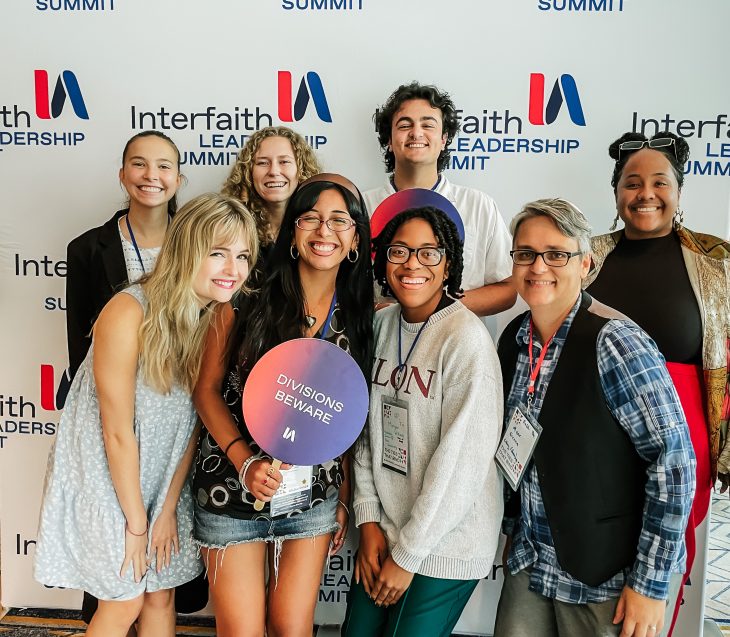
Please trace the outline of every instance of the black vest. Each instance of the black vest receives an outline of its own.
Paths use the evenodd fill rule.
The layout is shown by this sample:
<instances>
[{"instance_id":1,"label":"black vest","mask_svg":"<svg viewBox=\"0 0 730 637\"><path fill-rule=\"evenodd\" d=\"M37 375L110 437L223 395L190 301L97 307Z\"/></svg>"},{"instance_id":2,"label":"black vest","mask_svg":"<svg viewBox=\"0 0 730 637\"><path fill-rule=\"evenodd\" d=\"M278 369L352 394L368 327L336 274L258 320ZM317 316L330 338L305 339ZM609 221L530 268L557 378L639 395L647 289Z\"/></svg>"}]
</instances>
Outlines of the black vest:
<instances>
[{"instance_id":1,"label":"black vest","mask_svg":"<svg viewBox=\"0 0 730 637\"><path fill-rule=\"evenodd\" d=\"M561 568L578 580L590 586L600 585L623 569L631 567L635 561L643 518L647 463L641 459L629 437L608 409L601 385L597 362L596 344L599 333L609 319L622 317L613 310L595 301L583 292L580 306L571 326L545 396L538 420L544 428L533 457L538 473L541 492L558 560ZM508 325L501 337L498 348L505 388L512 388L519 348L515 338L524 314Z\"/></svg>"}]
</instances>

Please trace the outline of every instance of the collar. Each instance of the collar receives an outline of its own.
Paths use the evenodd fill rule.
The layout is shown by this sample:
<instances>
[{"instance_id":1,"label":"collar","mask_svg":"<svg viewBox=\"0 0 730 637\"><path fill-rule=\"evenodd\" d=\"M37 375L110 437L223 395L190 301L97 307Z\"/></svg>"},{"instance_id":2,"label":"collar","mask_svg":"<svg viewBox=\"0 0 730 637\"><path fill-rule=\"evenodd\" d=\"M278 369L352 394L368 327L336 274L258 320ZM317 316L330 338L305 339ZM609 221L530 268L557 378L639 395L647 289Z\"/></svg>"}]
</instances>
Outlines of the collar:
<instances>
[{"instance_id":1,"label":"collar","mask_svg":"<svg viewBox=\"0 0 730 637\"><path fill-rule=\"evenodd\" d=\"M583 296L580 292L570 312L558 329L552 341L562 347L568 334L571 325L583 300ZM522 321L519 329L516 335L518 346L527 345L529 341L529 327L531 312L527 311ZM538 342L537 344L542 348L542 344Z\"/></svg>"}]
</instances>

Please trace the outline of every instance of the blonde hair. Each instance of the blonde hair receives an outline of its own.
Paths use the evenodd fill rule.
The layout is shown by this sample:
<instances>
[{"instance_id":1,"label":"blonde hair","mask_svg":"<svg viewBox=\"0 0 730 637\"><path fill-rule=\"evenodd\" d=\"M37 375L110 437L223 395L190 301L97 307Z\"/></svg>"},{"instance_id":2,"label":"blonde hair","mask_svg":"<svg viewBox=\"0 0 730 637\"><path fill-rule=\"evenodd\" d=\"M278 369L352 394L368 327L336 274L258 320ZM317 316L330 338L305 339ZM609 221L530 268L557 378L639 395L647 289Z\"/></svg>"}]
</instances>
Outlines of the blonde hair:
<instances>
[{"instance_id":1,"label":"blonde hair","mask_svg":"<svg viewBox=\"0 0 730 637\"><path fill-rule=\"evenodd\" d=\"M203 306L203 300L194 292L193 283L203 262L215 245L226 244L243 237L250 249L249 272L254 268L258 254L258 244L255 220L242 203L234 198L208 192L195 198L178 211L169 227L155 267L151 274L141 281L148 303L139 332L140 344L140 369L147 383L161 393L169 393L174 383L192 392L199 371L204 343L216 302ZM242 292L250 291L243 285Z\"/></svg>"},{"instance_id":2,"label":"blonde hair","mask_svg":"<svg viewBox=\"0 0 730 637\"><path fill-rule=\"evenodd\" d=\"M286 127L265 127L253 133L242 148L231 171L222 188L222 194L236 198L243 202L251 212L256 220L257 229L260 243L264 245L274 242L276 238L270 223L264 201L254 187L252 175L255 156L258 151L263 140L272 137L281 137L286 139L291 143L297 168L297 179L299 183L322 171L321 167L312 148L301 135Z\"/></svg>"}]
</instances>

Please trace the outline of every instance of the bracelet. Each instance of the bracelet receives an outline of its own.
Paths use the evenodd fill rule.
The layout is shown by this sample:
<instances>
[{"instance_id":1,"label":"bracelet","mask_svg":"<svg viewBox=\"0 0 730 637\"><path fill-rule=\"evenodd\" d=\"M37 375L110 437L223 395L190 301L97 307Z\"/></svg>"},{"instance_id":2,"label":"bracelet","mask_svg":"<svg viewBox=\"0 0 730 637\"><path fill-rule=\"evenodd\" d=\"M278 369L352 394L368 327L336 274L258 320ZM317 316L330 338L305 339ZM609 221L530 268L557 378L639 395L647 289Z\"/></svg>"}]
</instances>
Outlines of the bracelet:
<instances>
[{"instance_id":1,"label":"bracelet","mask_svg":"<svg viewBox=\"0 0 730 637\"><path fill-rule=\"evenodd\" d=\"M254 454L251 454L244 462L239 473L239 481L241 485L242 489L245 493L250 493L250 491L247 487L245 483L245 479L247 471L252 463L256 460L261 459Z\"/></svg>"},{"instance_id":2,"label":"bracelet","mask_svg":"<svg viewBox=\"0 0 730 637\"><path fill-rule=\"evenodd\" d=\"M244 438L241 436L238 437L229 442L224 451L224 455L227 456L229 449L236 443L240 441L244 441Z\"/></svg>"},{"instance_id":3,"label":"bracelet","mask_svg":"<svg viewBox=\"0 0 730 637\"><path fill-rule=\"evenodd\" d=\"M125 530L130 534L136 537L141 537L147 534L149 527L149 522L147 522L145 530L141 533L135 533L130 529L127 521L125 519Z\"/></svg>"},{"instance_id":4,"label":"bracelet","mask_svg":"<svg viewBox=\"0 0 730 637\"><path fill-rule=\"evenodd\" d=\"M348 516L349 517L350 517L350 513L349 509L345 503L342 500L338 499L338 504L342 506L345 510Z\"/></svg>"}]
</instances>

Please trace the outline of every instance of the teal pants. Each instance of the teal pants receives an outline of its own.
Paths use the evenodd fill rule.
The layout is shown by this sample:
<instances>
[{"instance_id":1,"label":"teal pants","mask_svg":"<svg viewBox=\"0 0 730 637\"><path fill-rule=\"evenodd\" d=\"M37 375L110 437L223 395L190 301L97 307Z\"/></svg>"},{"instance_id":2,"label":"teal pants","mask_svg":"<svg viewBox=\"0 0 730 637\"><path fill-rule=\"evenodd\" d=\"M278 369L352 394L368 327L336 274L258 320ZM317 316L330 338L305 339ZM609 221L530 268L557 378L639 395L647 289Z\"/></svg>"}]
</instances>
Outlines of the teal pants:
<instances>
[{"instance_id":1,"label":"teal pants","mask_svg":"<svg viewBox=\"0 0 730 637\"><path fill-rule=\"evenodd\" d=\"M416 574L410 586L396 604L388 607L378 607L367 595L362 584L353 583L349 594L346 614L341 633L342 637L449 637L479 580L457 580L437 579Z\"/></svg>"}]
</instances>

